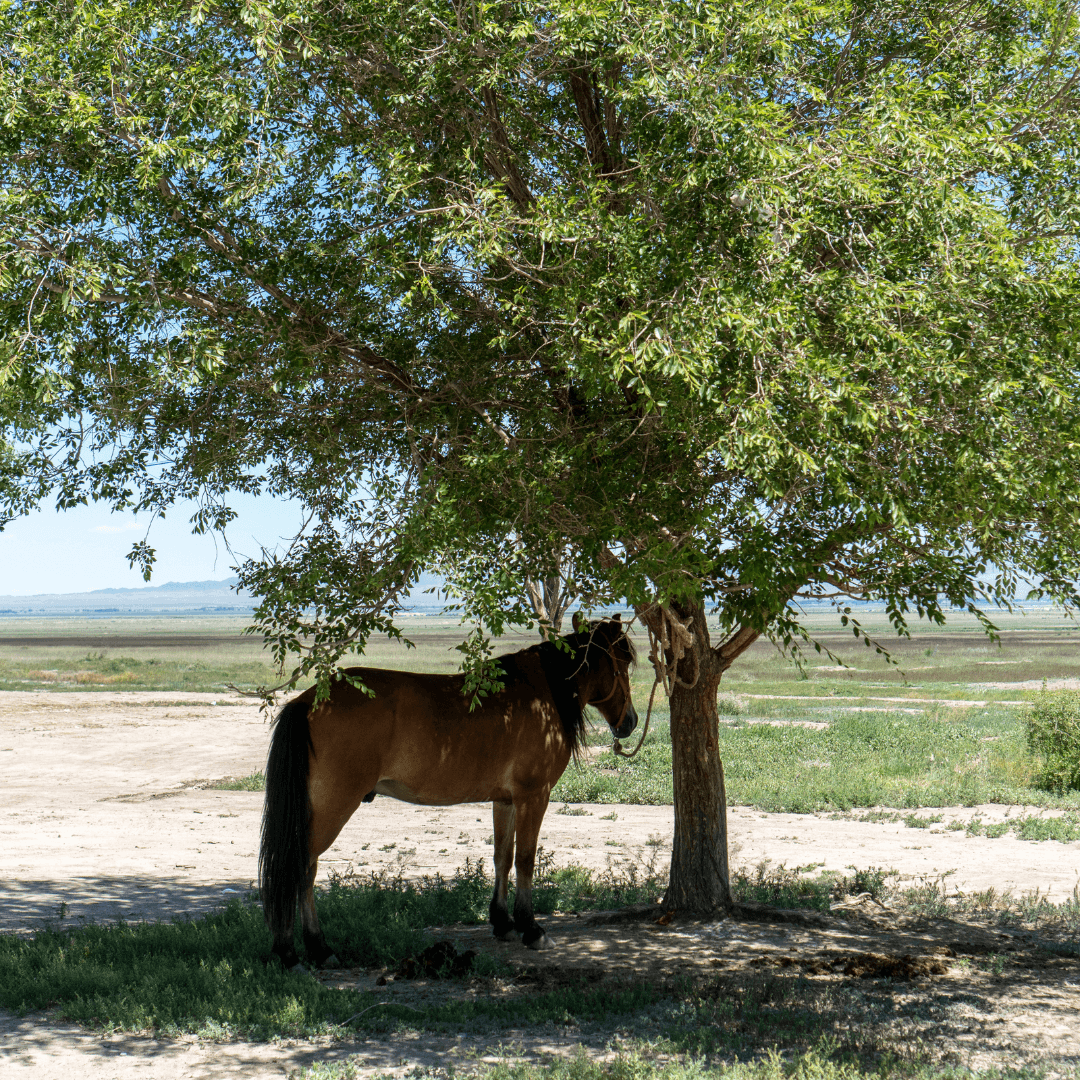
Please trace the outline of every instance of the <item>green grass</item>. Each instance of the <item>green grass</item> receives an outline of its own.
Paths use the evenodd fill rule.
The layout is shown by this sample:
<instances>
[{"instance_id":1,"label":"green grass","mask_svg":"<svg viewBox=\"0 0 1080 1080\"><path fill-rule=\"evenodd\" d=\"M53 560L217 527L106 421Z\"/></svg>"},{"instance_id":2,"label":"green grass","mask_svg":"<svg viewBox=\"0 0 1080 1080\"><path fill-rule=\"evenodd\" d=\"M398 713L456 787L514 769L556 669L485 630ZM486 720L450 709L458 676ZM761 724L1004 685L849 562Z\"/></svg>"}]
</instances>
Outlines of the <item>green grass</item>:
<instances>
[{"instance_id":1,"label":"green grass","mask_svg":"<svg viewBox=\"0 0 1080 1080\"><path fill-rule=\"evenodd\" d=\"M811 812L881 806L910 809L994 802L1072 810L1080 808L1080 792L1049 792L1036 786L1037 766L1027 747L1021 711L1004 705L959 709L928 706L924 713L853 711L840 705L815 707L809 718L804 703L774 703L788 708L774 710L770 701L768 719L783 710L790 717L829 721L826 729L746 723L747 716L721 725L719 735L729 802L771 812ZM666 712L655 718L640 754L628 761L606 751L580 765L571 765L551 793L553 799L567 802L669 804L673 800L669 733Z\"/></svg>"},{"instance_id":2,"label":"green grass","mask_svg":"<svg viewBox=\"0 0 1080 1080\"><path fill-rule=\"evenodd\" d=\"M538 1065L530 1063L502 1063L467 1074L477 1080L893 1080L969 1080L974 1074L988 1080L1044 1080L1047 1073L1043 1067L1017 1067L1004 1070L991 1069L975 1074L966 1069L951 1065L915 1063L898 1055L889 1055L878 1061L865 1063L834 1054L829 1039L822 1039L820 1046L801 1053L782 1052L774 1046L752 1061L710 1064L701 1059L657 1060L653 1052L622 1052L603 1062L591 1061L583 1051L576 1057ZM315 1065L297 1074L299 1080L357 1080L367 1074L362 1065L349 1061ZM453 1066L448 1071L415 1069L408 1074L416 1080L429 1076L453 1075Z\"/></svg>"},{"instance_id":3,"label":"green grass","mask_svg":"<svg viewBox=\"0 0 1080 1080\"><path fill-rule=\"evenodd\" d=\"M1041 680L1074 675L1080 660L1080 630L1053 612L1036 608L1026 615L997 615L1003 633L1000 646L987 640L970 616L953 615L945 629L914 623L911 639L897 639L880 612L861 615L865 628L890 650L900 666L889 665L823 613L810 619L812 634L849 666L840 668L810 649L801 672L764 640L751 647L725 676L724 690L745 693L794 694L825 698L831 694L906 695L915 698L1033 698L1030 692L988 689L979 685L988 681ZM234 615L193 614L153 617L64 618L16 617L0 618L0 688L21 689L38 686L56 689L124 688L218 692L230 683L246 687L278 681L258 637L243 636L244 620ZM417 647L376 639L369 642L365 656L348 662L423 671L453 671L461 657L454 649L464 632L453 617L406 618L401 625ZM512 651L534 643L535 635L525 632L504 638L499 647ZM636 694L645 698L652 675L643 659L635 681ZM79 639L80 645L63 645L63 638Z\"/></svg>"},{"instance_id":4,"label":"green grass","mask_svg":"<svg viewBox=\"0 0 1080 1080\"><path fill-rule=\"evenodd\" d=\"M53 1007L62 1018L102 1028L256 1038L334 1033L337 1024L379 1000L368 994L325 988L313 979L284 972L269 953L271 943L257 902L233 900L222 911L196 919L172 923L54 926L30 939L0 935L0 1006L19 1013ZM468 863L450 881L437 877L413 881L383 876L336 876L318 898L319 914L329 942L345 965L371 968L388 967L421 950L430 939L423 928L457 923L486 924L492 881L479 864ZM572 986L550 994L450 1003L426 1010L374 1009L356 1022L365 1029L386 1032L407 1019L409 1026L433 1030L460 1023L517 1024L603 1016L645 1007L659 998L657 989L642 985L602 991ZM662 883L635 870L597 873L576 865L554 871L542 858L533 896L538 914L610 909L658 899ZM736 900L827 910L831 900L857 891L881 892L885 875L872 869L849 877L828 874L809 879L796 870L758 868L754 873L736 875L732 882ZM477 974L498 975L498 962L488 957L478 960Z\"/></svg>"},{"instance_id":5,"label":"green grass","mask_svg":"<svg viewBox=\"0 0 1080 1080\"><path fill-rule=\"evenodd\" d=\"M50 928L29 939L0 934L0 1006L20 1013L54 1006L62 1018L104 1028L260 1038L333 1033L337 1024L377 1000L369 994L324 988L313 979L284 972L270 954L271 941L257 903L233 900L223 911L193 920L168 923ZM414 881L383 877L335 877L318 898L320 919L328 939L346 966L388 967L421 950L430 939L422 928L455 923L486 923L493 882L478 864L468 864L450 880L437 877ZM540 1022L565 1015L568 1007L590 1014L641 1006L653 993L646 987L623 994L576 992L502 1001L451 1004L418 1013L395 1008L374 1010L359 1021L367 1029L387 1031L407 1015L411 1023L438 1027L474 1019L497 1023ZM537 912L604 909L656 898L660 883L631 871L627 875L595 874L579 866L556 870L542 862L535 884L534 901ZM482 957L477 970L480 975L497 973L496 961Z\"/></svg>"},{"instance_id":6,"label":"green grass","mask_svg":"<svg viewBox=\"0 0 1080 1080\"><path fill-rule=\"evenodd\" d=\"M1080 789L1080 692L1068 690L1059 690L1055 692L1040 693L1025 718L1028 745L1040 760L1038 784L1050 790Z\"/></svg>"},{"instance_id":7,"label":"green grass","mask_svg":"<svg viewBox=\"0 0 1080 1080\"><path fill-rule=\"evenodd\" d=\"M966 1071L947 1066L914 1067L897 1059L863 1067L856 1063L832 1060L820 1051L782 1055L774 1048L767 1056L748 1063L739 1062L709 1066L701 1061L658 1062L649 1055L623 1054L605 1062L592 1062L583 1057L575 1061L558 1061L542 1066L527 1064L501 1064L474 1074L477 1080L714 1080L863 1080L902 1077L906 1080L933 1080L938 1077L958 1080L969 1075ZM366 1074L349 1062L315 1066L298 1074L298 1080L352 1080ZM988 1080L1042 1080L1045 1070L1021 1068L1004 1071L992 1070L980 1074ZM417 1069L410 1075L420 1080L427 1074Z\"/></svg>"},{"instance_id":8,"label":"green grass","mask_svg":"<svg viewBox=\"0 0 1080 1080\"><path fill-rule=\"evenodd\" d=\"M19 649L21 656L13 657L0 636L0 689L21 690L44 688L61 691L126 690L224 693L230 685L250 690L279 681L272 666L263 659L260 646L242 639L235 641L231 635L223 638L209 657L201 650L165 647L141 649L127 645L121 650L98 649L92 651L55 647L44 650Z\"/></svg>"},{"instance_id":9,"label":"green grass","mask_svg":"<svg viewBox=\"0 0 1080 1080\"><path fill-rule=\"evenodd\" d=\"M1022 815L995 823L985 823L977 817L962 825L968 835L979 835L997 839L1010 833L1019 839L1033 841L1053 840L1066 843L1080 840L1080 814L1068 812L1058 817L1046 817L1034 815Z\"/></svg>"},{"instance_id":10,"label":"green grass","mask_svg":"<svg viewBox=\"0 0 1080 1080\"><path fill-rule=\"evenodd\" d=\"M256 792L265 791L265 774L259 770L242 777L229 777L214 782L208 785L211 788L219 790L230 790Z\"/></svg>"},{"instance_id":11,"label":"green grass","mask_svg":"<svg viewBox=\"0 0 1080 1080\"><path fill-rule=\"evenodd\" d=\"M326 987L309 976L283 972L276 961L265 962L270 943L258 906L248 898L207 917L175 923L56 927L28 939L0 935L0 1006L20 1013L52 1006L55 1016L105 1030L154 1031L161 1035L196 1034L205 1039L303 1037L414 1033L495 1035L531 1029L605 1032L646 1055L625 1054L603 1065L574 1062L545 1066L547 1076L601 1080L666 1080L703 1075L700 1055L744 1060L745 1066L716 1066L716 1075L751 1078L792 1077L819 1080L871 1077L936 1077L929 1052L912 1055L912 1033L921 1026L938 1033L954 1008L961 1013L972 999L951 987L898 997L890 982L817 985L793 972L739 971L691 980L669 977L598 984L572 973L531 993L528 982L510 993L497 960L486 957L465 994L450 993L430 1004L406 1006L385 995ZM491 880L469 863L452 879L337 878L319 897L320 915L331 942L346 962L388 966L425 945L424 926L484 921ZM1039 895L1013 899L989 891L965 898L949 891L944 879L890 891L885 873L871 868L844 877L762 867L732 881L737 899L822 909L853 892L885 897L899 911L931 917L975 911L1012 925L1080 931L1080 900L1054 906ZM537 904L545 910L584 910L654 898L658 882L589 872L578 866L555 872L543 865ZM345 1062L308 1071L308 1080L355 1076L355 1065ZM534 1072L508 1067L485 1074L488 1080L529 1080ZM989 956L988 969L1000 974L1007 960ZM1077 955L1072 939L1060 942L1061 955ZM656 1057L678 1058L669 1067ZM770 1050L787 1047L782 1058Z\"/></svg>"},{"instance_id":12,"label":"green grass","mask_svg":"<svg viewBox=\"0 0 1080 1080\"><path fill-rule=\"evenodd\" d=\"M774 867L762 862L756 868L736 871L731 878L732 894L737 903L758 903L786 909L798 908L828 912L832 903L848 897L868 893L877 901L888 893L887 880L891 873L875 868L857 871L850 876L834 872L823 872L814 877L806 876L821 864L794 868Z\"/></svg>"},{"instance_id":13,"label":"green grass","mask_svg":"<svg viewBox=\"0 0 1080 1080\"><path fill-rule=\"evenodd\" d=\"M0 689L17 690L44 688L58 691L145 690L221 693L230 685L248 690L282 681L258 636L244 635L245 621L235 616L178 615L157 617L71 618L0 618ZM347 656L342 664L449 672L456 670L461 657L453 647L464 636L455 619L405 619L406 632L416 634L417 648L383 640L370 641L365 656ZM532 638L507 642L510 649L533 643Z\"/></svg>"},{"instance_id":14,"label":"green grass","mask_svg":"<svg viewBox=\"0 0 1080 1080\"><path fill-rule=\"evenodd\" d=\"M569 1010L590 1018L642 1008L657 996L648 986L612 991L575 989L504 1000L459 1001L419 1010L384 1002L373 994L325 987L308 975L285 972L275 960L266 961L270 943L259 907L234 901L222 912L185 923L124 925L41 932L31 941L0 935L0 1005L19 1014L54 1006L57 1017L108 1030L155 1031L168 1036L191 1032L206 1038L340 1035L342 1023L373 1004L385 1005L351 1022L351 1028L387 1032L403 1023L434 1031L480 1020L495 1025L563 1021ZM391 959L418 951L427 941L419 929L396 922L358 951ZM479 974L494 974L498 965L479 963Z\"/></svg>"}]
</instances>

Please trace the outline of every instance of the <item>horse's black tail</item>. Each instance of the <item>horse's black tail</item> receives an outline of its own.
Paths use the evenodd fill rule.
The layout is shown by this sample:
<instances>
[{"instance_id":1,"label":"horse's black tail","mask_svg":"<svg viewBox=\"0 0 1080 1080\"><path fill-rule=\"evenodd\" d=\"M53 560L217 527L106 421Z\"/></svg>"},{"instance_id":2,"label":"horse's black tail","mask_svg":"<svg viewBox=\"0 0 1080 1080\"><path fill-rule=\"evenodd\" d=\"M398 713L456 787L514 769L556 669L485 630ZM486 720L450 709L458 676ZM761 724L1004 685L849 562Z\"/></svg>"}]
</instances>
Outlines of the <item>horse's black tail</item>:
<instances>
[{"instance_id":1,"label":"horse's black tail","mask_svg":"<svg viewBox=\"0 0 1080 1080\"><path fill-rule=\"evenodd\" d=\"M298 699L285 704L276 718L266 769L266 784L259 865L260 893L266 921L274 936L275 944L283 941L291 943L297 905L305 885L309 864L310 805L308 783L310 737L308 716L309 702Z\"/></svg>"}]
</instances>

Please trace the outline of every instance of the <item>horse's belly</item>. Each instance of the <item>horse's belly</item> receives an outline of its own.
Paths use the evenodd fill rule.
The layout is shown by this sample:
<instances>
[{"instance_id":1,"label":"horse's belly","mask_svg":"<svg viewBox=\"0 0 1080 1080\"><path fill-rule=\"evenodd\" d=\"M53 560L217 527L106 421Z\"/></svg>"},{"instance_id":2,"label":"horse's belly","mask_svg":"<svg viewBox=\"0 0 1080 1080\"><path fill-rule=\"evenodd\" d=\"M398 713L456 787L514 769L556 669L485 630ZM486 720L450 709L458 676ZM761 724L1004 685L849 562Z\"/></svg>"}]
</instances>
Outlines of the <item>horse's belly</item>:
<instances>
[{"instance_id":1,"label":"horse's belly","mask_svg":"<svg viewBox=\"0 0 1080 1080\"><path fill-rule=\"evenodd\" d=\"M417 792L399 780L383 779L378 782L374 789L376 793L410 803L422 805L437 806L455 805L463 802L488 801L492 796L487 793L477 793L457 794L450 796L441 795L436 792Z\"/></svg>"}]
</instances>

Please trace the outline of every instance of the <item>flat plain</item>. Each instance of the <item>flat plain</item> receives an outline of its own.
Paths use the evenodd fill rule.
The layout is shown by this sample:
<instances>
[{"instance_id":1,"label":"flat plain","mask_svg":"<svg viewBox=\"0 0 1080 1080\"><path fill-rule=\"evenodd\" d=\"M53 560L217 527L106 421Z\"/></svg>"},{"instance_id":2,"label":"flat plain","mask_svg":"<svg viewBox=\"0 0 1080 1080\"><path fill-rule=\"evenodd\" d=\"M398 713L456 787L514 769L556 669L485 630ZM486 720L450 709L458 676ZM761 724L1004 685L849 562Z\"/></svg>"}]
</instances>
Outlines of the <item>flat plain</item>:
<instances>
[{"instance_id":1,"label":"flat plain","mask_svg":"<svg viewBox=\"0 0 1080 1080\"><path fill-rule=\"evenodd\" d=\"M499 1059L538 1061L583 1050L590 1062L637 1059L653 1068L700 1053L715 1067L766 1061L774 1045L803 1063L832 1039L823 1067L934 1073L958 1067L1030 1070L1032 1075L1073 1075L1079 1061L1080 829L1075 795L1041 791L1023 737L1023 707L1043 685L1073 685L1080 674L1080 632L1057 616L1038 612L1003 620L1000 646L960 619L950 630L920 627L910 640L887 638L880 615L864 619L897 664L823 623L816 636L846 667L811 651L802 671L761 642L730 671L721 692L723 751L728 770L732 851L746 897L775 898L801 881L817 907L786 922L641 918L623 923L558 908L546 918L563 945L538 957L467 922L439 928L437 935L490 956L498 974L459 982L394 979L393 967L362 965L318 976L323 991L375 1011L345 1030L281 1021L277 1036L256 1038L222 1023L211 1002L180 1025L130 1024L102 997L96 1022L69 1001L0 1020L0 1062L6 1074L34 1076L281 1076L302 1068L313 1077L488 1067ZM144 920L191 918L196 929L228 900L244 905L254 876L267 719L236 691L275 680L260 646L233 618L6 620L0 624L0 760L5 789L0 928L22 943L43 931L71 944L93 928L137 935ZM587 762L566 772L545 820L542 842L554 868L576 865L585 881L644 882L659 896L673 828L665 708L660 705L644 751L631 763L617 762L597 730ZM490 807L470 806L426 811L379 799L358 813L323 861L320 881L413 881L485 866L490 858ZM415 648L372 642L366 664L452 671L462 631L452 619L410 619ZM941 974L871 977L846 973L857 955L938 957ZM647 999L611 999L598 1014L587 993L633 993L644 985L657 991ZM552 994L564 994L563 1021L528 1019ZM644 662L634 677L640 712L652 681Z\"/></svg>"}]
</instances>

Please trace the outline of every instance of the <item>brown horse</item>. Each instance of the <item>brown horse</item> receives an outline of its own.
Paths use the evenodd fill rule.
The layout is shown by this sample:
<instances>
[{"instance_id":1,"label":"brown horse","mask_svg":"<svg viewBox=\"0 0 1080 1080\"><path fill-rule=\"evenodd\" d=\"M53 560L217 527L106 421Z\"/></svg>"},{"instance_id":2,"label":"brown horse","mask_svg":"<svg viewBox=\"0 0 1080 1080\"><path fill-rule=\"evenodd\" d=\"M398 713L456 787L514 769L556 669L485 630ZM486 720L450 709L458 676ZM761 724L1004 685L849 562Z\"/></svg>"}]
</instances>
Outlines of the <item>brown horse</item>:
<instances>
[{"instance_id":1,"label":"brown horse","mask_svg":"<svg viewBox=\"0 0 1080 1080\"><path fill-rule=\"evenodd\" d=\"M422 674L366 668L349 668L375 696L369 696L342 680L334 685L329 699L313 709L314 688L285 704L277 717L269 751L259 867L261 897L277 954L288 969L300 963L293 942L296 907L300 906L305 948L312 964L331 967L338 962L319 928L313 889L319 856L328 849L359 805L381 794L416 804L438 806L481 801L493 802L495 886L489 914L499 939L519 932L525 945L538 950L553 944L533 916L532 880L538 837L551 790L585 741L584 704L594 704L619 739L629 736L638 721L630 696L629 667L635 654L619 617L591 625L575 619L575 633L500 658L504 688L470 713L462 676ZM512 861L517 871L513 919L508 910L508 879Z\"/></svg>"}]
</instances>

